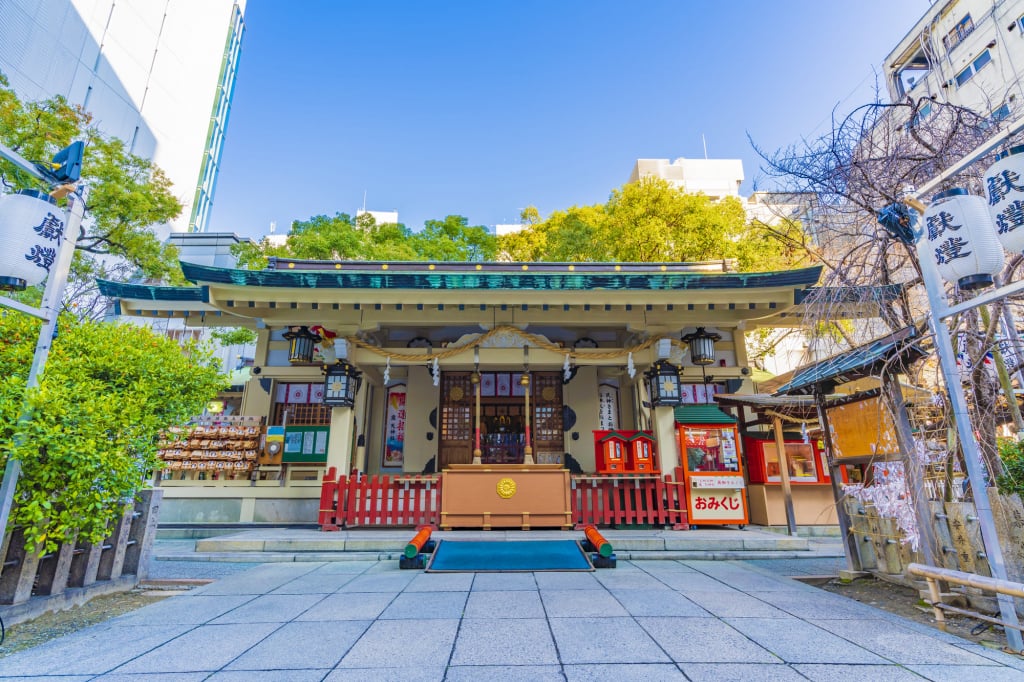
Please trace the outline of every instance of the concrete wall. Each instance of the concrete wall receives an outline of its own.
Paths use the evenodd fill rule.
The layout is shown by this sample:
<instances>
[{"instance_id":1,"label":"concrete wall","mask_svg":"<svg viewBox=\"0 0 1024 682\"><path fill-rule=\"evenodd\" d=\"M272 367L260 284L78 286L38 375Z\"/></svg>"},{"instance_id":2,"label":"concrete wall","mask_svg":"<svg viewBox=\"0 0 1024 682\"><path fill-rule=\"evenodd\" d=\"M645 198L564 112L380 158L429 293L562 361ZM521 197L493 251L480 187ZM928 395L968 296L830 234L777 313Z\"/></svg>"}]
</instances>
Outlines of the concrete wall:
<instances>
[{"instance_id":1,"label":"concrete wall","mask_svg":"<svg viewBox=\"0 0 1024 682\"><path fill-rule=\"evenodd\" d=\"M596 367L581 367L571 382L563 387L563 403L572 409L576 417L576 423L566 431L565 448L586 472L593 472L596 468L593 441L593 431L599 429L598 371Z\"/></svg>"},{"instance_id":2,"label":"concrete wall","mask_svg":"<svg viewBox=\"0 0 1024 682\"><path fill-rule=\"evenodd\" d=\"M406 407L405 458L404 472L409 473L421 472L429 460L436 456L439 442L439 429L430 424L429 416L431 412L438 409L440 393L440 388L434 386L429 369L421 366L410 366L408 369ZM377 449L377 456L379 460L381 450Z\"/></svg>"}]
</instances>

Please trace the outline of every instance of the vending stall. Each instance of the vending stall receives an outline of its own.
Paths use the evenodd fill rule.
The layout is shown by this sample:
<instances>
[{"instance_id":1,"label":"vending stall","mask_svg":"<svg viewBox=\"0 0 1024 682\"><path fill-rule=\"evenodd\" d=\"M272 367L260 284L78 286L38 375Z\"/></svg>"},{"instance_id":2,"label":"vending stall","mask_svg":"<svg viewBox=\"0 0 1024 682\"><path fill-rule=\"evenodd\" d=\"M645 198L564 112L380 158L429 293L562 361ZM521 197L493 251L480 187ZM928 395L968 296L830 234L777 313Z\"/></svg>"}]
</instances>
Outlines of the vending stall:
<instances>
[{"instance_id":1,"label":"vending stall","mask_svg":"<svg viewBox=\"0 0 1024 682\"><path fill-rule=\"evenodd\" d=\"M743 434L742 441L747 460L748 492L751 522L759 525L780 526L787 524L781 467L786 465L795 517L797 525L833 525L837 522L830 477L822 443L817 438L805 437L800 433L788 433L784 438L784 452L781 458L774 434L767 431L752 431Z\"/></svg>"},{"instance_id":2,"label":"vending stall","mask_svg":"<svg viewBox=\"0 0 1024 682\"><path fill-rule=\"evenodd\" d=\"M712 405L683 405L675 409L677 438L685 475L688 514L691 527L703 525L737 525L743 528L749 520L744 477L739 448L739 434L736 424L738 420Z\"/></svg>"}]
</instances>

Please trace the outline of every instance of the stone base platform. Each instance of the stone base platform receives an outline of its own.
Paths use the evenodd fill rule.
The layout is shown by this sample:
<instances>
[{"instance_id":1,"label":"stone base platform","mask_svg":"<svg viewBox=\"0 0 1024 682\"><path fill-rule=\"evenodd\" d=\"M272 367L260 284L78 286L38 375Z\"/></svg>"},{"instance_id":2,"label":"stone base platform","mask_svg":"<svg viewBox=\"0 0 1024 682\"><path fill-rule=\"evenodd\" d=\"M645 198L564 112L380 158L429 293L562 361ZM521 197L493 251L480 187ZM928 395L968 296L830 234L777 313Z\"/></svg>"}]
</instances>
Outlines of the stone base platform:
<instances>
[{"instance_id":1,"label":"stone base platform","mask_svg":"<svg viewBox=\"0 0 1024 682\"><path fill-rule=\"evenodd\" d=\"M329 532L307 529L260 528L247 530L194 540L194 551L190 543L176 542L176 550L159 552L159 560L274 562L367 560L398 559L415 533L414 529L394 530L348 530ZM638 559L776 559L844 556L839 540L817 540L804 537L793 537L748 527L743 530L719 528L684 531L658 530L601 530L604 537L611 543L618 558L623 560ZM548 539L583 539L582 531L469 530L465 531L434 531L432 538L438 540L477 540L506 541Z\"/></svg>"}]
</instances>

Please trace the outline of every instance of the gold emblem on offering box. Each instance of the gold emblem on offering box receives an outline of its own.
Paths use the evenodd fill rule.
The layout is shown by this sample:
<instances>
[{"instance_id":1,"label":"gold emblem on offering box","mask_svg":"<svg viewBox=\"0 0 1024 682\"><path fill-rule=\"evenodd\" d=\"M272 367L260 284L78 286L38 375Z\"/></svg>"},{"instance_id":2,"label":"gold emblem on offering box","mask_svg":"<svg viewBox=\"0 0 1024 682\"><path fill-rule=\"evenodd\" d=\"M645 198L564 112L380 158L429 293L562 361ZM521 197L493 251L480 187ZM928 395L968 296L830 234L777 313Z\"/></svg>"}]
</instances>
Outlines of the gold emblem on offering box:
<instances>
[{"instance_id":1,"label":"gold emblem on offering box","mask_svg":"<svg viewBox=\"0 0 1024 682\"><path fill-rule=\"evenodd\" d=\"M510 478L503 478L498 481L496 488L497 494L501 497L507 499L515 495L517 488L515 481Z\"/></svg>"}]
</instances>

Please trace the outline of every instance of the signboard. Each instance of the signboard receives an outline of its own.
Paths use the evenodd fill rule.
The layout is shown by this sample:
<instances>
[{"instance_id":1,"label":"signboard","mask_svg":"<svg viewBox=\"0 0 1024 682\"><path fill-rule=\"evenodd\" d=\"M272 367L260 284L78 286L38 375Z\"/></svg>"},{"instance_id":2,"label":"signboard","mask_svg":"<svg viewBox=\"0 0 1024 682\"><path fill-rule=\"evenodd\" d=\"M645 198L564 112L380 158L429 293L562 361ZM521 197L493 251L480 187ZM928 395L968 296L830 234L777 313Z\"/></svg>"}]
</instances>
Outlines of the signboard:
<instances>
[{"instance_id":1,"label":"signboard","mask_svg":"<svg viewBox=\"0 0 1024 682\"><path fill-rule=\"evenodd\" d=\"M618 388L609 384L603 384L599 386L599 430L617 430L619 418L618 399Z\"/></svg>"},{"instance_id":2,"label":"signboard","mask_svg":"<svg viewBox=\"0 0 1024 682\"><path fill-rule=\"evenodd\" d=\"M385 445L382 462L382 468L401 468L404 463L404 439L406 415L406 387L402 384L388 389L387 406L385 418Z\"/></svg>"},{"instance_id":3,"label":"signboard","mask_svg":"<svg viewBox=\"0 0 1024 682\"><path fill-rule=\"evenodd\" d=\"M284 433L284 449L281 462L286 463L327 463L327 446L329 437L330 425L323 426L288 426ZM270 427L268 427L268 441L270 438Z\"/></svg>"},{"instance_id":4,"label":"signboard","mask_svg":"<svg viewBox=\"0 0 1024 682\"><path fill-rule=\"evenodd\" d=\"M884 457L898 454L898 445L892 420L879 397L827 409L827 413L836 459L877 456Z\"/></svg>"},{"instance_id":5,"label":"signboard","mask_svg":"<svg viewBox=\"0 0 1024 682\"><path fill-rule=\"evenodd\" d=\"M728 476L711 475L707 476L695 476L691 477L691 488L698 489L727 489L744 488L744 479L740 476Z\"/></svg>"},{"instance_id":6,"label":"signboard","mask_svg":"<svg viewBox=\"0 0 1024 682\"><path fill-rule=\"evenodd\" d=\"M699 488L695 487L691 489L689 503L689 523L696 525L703 523L730 523L745 524L747 520L744 492L741 477L739 481L741 487L728 489ZM690 480L696 482L696 478Z\"/></svg>"}]
</instances>

